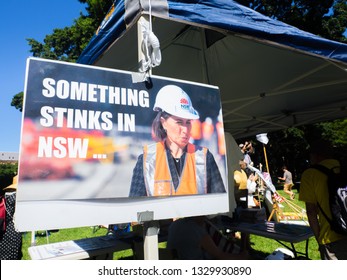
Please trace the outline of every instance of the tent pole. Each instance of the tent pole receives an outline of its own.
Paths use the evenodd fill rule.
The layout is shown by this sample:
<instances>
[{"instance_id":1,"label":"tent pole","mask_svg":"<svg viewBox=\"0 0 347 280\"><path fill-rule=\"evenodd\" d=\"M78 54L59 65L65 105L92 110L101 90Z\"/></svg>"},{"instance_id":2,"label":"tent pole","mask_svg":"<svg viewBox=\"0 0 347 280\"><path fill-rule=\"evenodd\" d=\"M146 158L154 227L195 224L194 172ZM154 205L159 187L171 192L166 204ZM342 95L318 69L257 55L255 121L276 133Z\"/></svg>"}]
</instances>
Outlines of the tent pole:
<instances>
[{"instance_id":1,"label":"tent pole","mask_svg":"<svg viewBox=\"0 0 347 280\"><path fill-rule=\"evenodd\" d=\"M144 260L159 260L158 238L158 234L159 228L155 223L148 222L153 220L153 214L150 219L146 218L144 224L143 230L144 246ZM149 26L149 21L148 16L143 16L137 21L138 41L138 59L139 63L144 57L144 55L141 48L143 37L142 27L141 23ZM151 69L149 69L149 73L151 76Z\"/></svg>"},{"instance_id":2,"label":"tent pole","mask_svg":"<svg viewBox=\"0 0 347 280\"><path fill-rule=\"evenodd\" d=\"M270 173L267 157L265 144L263 144L264 155L266 164L267 171L270 175Z\"/></svg>"},{"instance_id":3,"label":"tent pole","mask_svg":"<svg viewBox=\"0 0 347 280\"><path fill-rule=\"evenodd\" d=\"M205 33L204 28L200 28L201 43L202 49L201 48L202 54L202 62L201 60L202 65L201 69L203 78L203 82L207 84L210 84L210 80L209 79L207 62L206 57L206 49L207 49L205 37Z\"/></svg>"}]
</instances>

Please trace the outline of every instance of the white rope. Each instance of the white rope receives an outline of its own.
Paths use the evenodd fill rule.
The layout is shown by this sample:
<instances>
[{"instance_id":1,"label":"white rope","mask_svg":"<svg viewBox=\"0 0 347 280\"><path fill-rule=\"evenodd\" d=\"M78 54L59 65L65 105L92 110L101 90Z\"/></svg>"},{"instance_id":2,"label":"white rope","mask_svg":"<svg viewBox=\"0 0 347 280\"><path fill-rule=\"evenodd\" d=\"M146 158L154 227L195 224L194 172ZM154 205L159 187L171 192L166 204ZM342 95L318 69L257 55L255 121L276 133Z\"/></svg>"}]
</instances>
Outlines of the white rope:
<instances>
[{"instance_id":1,"label":"white rope","mask_svg":"<svg viewBox=\"0 0 347 280\"><path fill-rule=\"evenodd\" d=\"M158 39L155 35L152 30L152 14L151 1L149 0L149 26L142 22L140 22L142 27L143 39L141 44L141 48L144 55L144 59L141 60L141 63L139 71L142 72L149 72L150 69L159 65L160 65L161 61L161 57L160 44Z\"/></svg>"}]
</instances>

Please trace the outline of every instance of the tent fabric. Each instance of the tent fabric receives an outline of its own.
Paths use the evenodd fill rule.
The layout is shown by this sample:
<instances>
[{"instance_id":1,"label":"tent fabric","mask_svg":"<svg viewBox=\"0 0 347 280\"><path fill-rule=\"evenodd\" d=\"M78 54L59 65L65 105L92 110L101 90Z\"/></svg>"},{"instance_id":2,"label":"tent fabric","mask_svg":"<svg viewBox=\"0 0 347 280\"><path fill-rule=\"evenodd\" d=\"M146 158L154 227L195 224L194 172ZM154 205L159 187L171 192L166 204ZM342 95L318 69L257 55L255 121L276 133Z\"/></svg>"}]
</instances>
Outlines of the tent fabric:
<instances>
[{"instance_id":1,"label":"tent fabric","mask_svg":"<svg viewBox=\"0 0 347 280\"><path fill-rule=\"evenodd\" d=\"M173 20L185 21L191 24L195 24L207 26L228 32L232 32L251 36L263 40L267 40L304 51L340 61L347 62L347 45L322 38L279 21L270 18L258 13L251 9L229 0L179 1L159 1L119 0L115 1L108 15L101 25L96 34L81 55L78 62L84 64L93 64L106 49L118 38L126 31L127 26L132 25L137 18L143 13L148 14L149 9L148 5L150 2L153 16L164 17L168 17Z\"/></svg>"},{"instance_id":2,"label":"tent fabric","mask_svg":"<svg viewBox=\"0 0 347 280\"><path fill-rule=\"evenodd\" d=\"M196 0L172 1L119 0L115 2L97 32L79 58L79 63L137 72L139 67L137 23L141 16L151 14L153 31L159 40L162 57L162 63L153 69L151 74L219 86L221 95L224 129L236 139L296 126L347 117L347 45L322 38L269 18L229 0L218 0L200 1Z\"/></svg>"}]
</instances>

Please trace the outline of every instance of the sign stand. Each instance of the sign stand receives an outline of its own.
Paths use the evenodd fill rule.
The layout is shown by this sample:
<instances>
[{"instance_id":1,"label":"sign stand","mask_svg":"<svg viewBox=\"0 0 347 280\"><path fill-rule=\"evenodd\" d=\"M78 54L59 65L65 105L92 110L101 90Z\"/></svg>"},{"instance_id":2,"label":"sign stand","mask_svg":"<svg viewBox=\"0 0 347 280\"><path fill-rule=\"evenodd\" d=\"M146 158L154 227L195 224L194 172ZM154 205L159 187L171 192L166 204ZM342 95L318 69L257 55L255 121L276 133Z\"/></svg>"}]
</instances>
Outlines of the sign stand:
<instances>
[{"instance_id":1,"label":"sign stand","mask_svg":"<svg viewBox=\"0 0 347 280\"><path fill-rule=\"evenodd\" d=\"M144 260L158 260L159 258L158 239L159 225L158 221L153 221L154 213L150 211L145 211L147 212L142 212L138 213L138 222L142 224L143 224L143 228L144 250Z\"/></svg>"}]
</instances>

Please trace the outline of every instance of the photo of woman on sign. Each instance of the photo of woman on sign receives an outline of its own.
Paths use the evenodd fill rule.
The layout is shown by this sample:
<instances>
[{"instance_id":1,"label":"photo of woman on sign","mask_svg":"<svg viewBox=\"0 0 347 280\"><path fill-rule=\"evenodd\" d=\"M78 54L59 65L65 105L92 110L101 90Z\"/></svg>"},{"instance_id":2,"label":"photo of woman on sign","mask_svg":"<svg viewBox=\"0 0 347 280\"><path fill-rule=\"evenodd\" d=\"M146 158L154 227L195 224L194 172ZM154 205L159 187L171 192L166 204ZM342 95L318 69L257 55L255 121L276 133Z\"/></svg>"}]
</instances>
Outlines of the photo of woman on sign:
<instances>
[{"instance_id":1,"label":"photo of woman on sign","mask_svg":"<svg viewBox=\"0 0 347 280\"><path fill-rule=\"evenodd\" d=\"M162 196L185 195L216 193L225 193L225 187L217 165L213 155L207 148L194 145L189 142L191 136L192 122L199 119L199 114L194 108L190 98L186 92L178 86L172 85L166 85L160 89L156 98L153 110L158 112L152 124L152 136L157 142L143 147L143 153L139 156L133 172L129 197L150 196Z\"/></svg>"}]
</instances>

